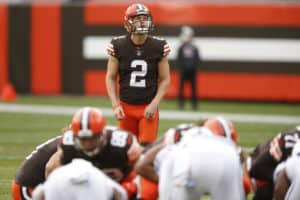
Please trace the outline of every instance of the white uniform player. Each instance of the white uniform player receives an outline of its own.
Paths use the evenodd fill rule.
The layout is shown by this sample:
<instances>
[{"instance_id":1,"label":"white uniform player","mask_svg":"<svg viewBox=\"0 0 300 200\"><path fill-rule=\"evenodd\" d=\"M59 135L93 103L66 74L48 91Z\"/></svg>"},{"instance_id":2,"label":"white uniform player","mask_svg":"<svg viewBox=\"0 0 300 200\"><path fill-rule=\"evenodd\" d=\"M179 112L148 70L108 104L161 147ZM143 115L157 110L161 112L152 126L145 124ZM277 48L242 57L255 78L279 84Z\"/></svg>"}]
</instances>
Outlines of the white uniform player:
<instances>
[{"instance_id":1,"label":"white uniform player","mask_svg":"<svg viewBox=\"0 0 300 200\"><path fill-rule=\"evenodd\" d=\"M283 196L285 200L299 200L300 198L300 189L299 191L300 185L300 141L298 141L295 145L293 149L291 157L286 161L285 166L281 173L283 173L279 177L276 183L275 188L275 199L283 199ZM288 183L289 185L285 184L283 183ZM280 193L276 192L279 191Z\"/></svg>"},{"instance_id":2,"label":"white uniform player","mask_svg":"<svg viewBox=\"0 0 300 200\"><path fill-rule=\"evenodd\" d=\"M119 184L115 182L98 169L94 167L91 163L82 159L74 159L71 163L63 166L53 171L50 175L45 183L41 185L34 191L33 196L33 200L43 200L41 199L50 200L87 200L85 199L94 200L102 199L104 200L112 200L110 199L127 200L127 195L125 191Z\"/></svg>"},{"instance_id":3,"label":"white uniform player","mask_svg":"<svg viewBox=\"0 0 300 200\"><path fill-rule=\"evenodd\" d=\"M159 187L160 199L169 200L183 200L181 199L190 200L199 199L202 195L209 193L214 200L221 200L225 199L236 200L240 200L244 198L244 194L242 186L242 171L236 145L231 141L224 137L220 137L210 132L210 130L204 127L196 127L187 131L185 135L180 142L176 145L169 146L160 151L156 156L154 164L158 174L159 174Z\"/></svg>"}]
</instances>

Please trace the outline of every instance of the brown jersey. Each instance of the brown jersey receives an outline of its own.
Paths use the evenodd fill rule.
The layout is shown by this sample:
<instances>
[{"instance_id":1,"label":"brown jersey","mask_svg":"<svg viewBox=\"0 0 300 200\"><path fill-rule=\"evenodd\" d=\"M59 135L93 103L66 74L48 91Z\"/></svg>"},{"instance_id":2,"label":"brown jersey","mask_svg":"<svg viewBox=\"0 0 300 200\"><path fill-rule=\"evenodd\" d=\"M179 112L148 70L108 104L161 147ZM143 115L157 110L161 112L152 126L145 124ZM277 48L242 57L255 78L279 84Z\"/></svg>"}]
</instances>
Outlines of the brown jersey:
<instances>
[{"instance_id":1,"label":"brown jersey","mask_svg":"<svg viewBox=\"0 0 300 200\"><path fill-rule=\"evenodd\" d=\"M128 157L128 153L136 141L133 135L125 131L115 128L116 127L110 128L106 127L104 133L107 141L101 152L96 155L92 157L86 155L83 151L76 147L73 136L72 132L68 132L64 134L62 139L60 143L60 147L63 153L62 162L64 164L70 163L74 158L81 158L90 161L96 167L100 169L109 176L115 180L120 181L132 170L132 166L130 164L130 158ZM114 176L117 169L122 172L122 178Z\"/></svg>"},{"instance_id":2,"label":"brown jersey","mask_svg":"<svg viewBox=\"0 0 300 200\"><path fill-rule=\"evenodd\" d=\"M39 184L45 181L45 168L46 164L51 156L57 151L57 148L58 140L62 137L60 136L53 138L36 147L36 149L28 156L26 158L17 172L15 178L16 183L20 184L20 185L33 188Z\"/></svg>"},{"instance_id":3,"label":"brown jersey","mask_svg":"<svg viewBox=\"0 0 300 200\"><path fill-rule=\"evenodd\" d=\"M286 160L291 154L293 148L297 141L299 140L300 136L300 126L293 128L282 132L270 140L266 142L262 145L257 146L257 147L251 155L256 157L251 167L250 172L251 177L253 177L257 179L272 182L273 178L273 173L277 165L281 162ZM279 146L282 153L281 160L277 161L273 158L269 151L271 143L273 139L278 139L279 143ZM257 150L260 149L260 151Z\"/></svg>"},{"instance_id":4,"label":"brown jersey","mask_svg":"<svg viewBox=\"0 0 300 200\"><path fill-rule=\"evenodd\" d=\"M130 38L129 34L128 36L122 36L112 39L111 44L114 53L112 55L116 57L119 62L119 75L120 97L121 101L130 104L138 105L150 103L156 94L158 85L158 64L162 57L166 55L169 51L169 47L165 40L156 37L148 36L144 44L140 45L135 45Z\"/></svg>"}]
</instances>

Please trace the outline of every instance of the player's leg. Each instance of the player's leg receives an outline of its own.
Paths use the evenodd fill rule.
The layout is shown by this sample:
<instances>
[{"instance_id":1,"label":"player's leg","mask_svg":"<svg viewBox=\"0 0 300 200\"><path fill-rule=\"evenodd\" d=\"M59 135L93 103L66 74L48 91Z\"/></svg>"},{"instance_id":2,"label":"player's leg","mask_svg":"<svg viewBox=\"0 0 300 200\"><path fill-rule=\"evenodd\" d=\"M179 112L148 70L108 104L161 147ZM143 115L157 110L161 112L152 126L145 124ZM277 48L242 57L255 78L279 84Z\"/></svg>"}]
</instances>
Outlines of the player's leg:
<instances>
[{"instance_id":1,"label":"player's leg","mask_svg":"<svg viewBox=\"0 0 300 200\"><path fill-rule=\"evenodd\" d=\"M197 88L196 75L196 71L194 72L190 75L191 89L192 92L191 99L192 106L194 110L197 110L198 106L197 97Z\"/></svg>"},{"instance_id":2,"label":"player's leg","mask_svg":"<svg viewBox=\"0 0 300 200\"><path fill-rule=\"evenodd\" d=\"M136 182L137 176L135 172L136 171L131 171L124 179L121 183L121 185L126 191L129 199L135 197L137 195L138 187Z\"/></svg>"},{"instance_id":3,"label":"player's leg","mask_svg":"<svg viewBox=\"0 0 300 200\"><path fill-rule=\"evenodd\" d=\"M138 176L137 180L138 188L138 193L137 195L138 199L147 200L157 200L158 198L158 183L151 181L141 176Z\"/></svg>"},{"instance_id":4,"label":"player's leg","mask_svg":"<svg viewBox=\"0 0 300 200\"><path fill-rule=\"evenodd\" d=\"M152 119L146 119L143 117L141 118L139 126L139 132L138 141L141 143L150 143L154 141L157 137L158 128L159 120L159 115L158 110L154 115Z\"/></svg>"},{"instance_id":5,"label":"player's leg","mask_svg":"<svg viewBox=\"0 0 300 200\"><path fill-rule=\"evenodd\" d=\"M168 157L161 165L159 175L159 199L170 200L176 200L172 197L174 197L172 194L172 189L174 186L173 177L173 173L174 161L173 157Z\"/></svg>"},{"instance_id":6,"label":"player's leg","mask_svg":"<svg viewBox=\"0 0 300 200\"><path fill-rule=\"evenodd\" d=\"M173 152L173 158L174 160L173 165L174 165L172 174L173 178L173 185L171 193L173 195L173 199L178 199L178 200L182 199L189 200L200 199L203 192L203 188L201 184L205 184L203 180L199 180L203 178L203 174L202 165L205 161L201 155L198 158L199 154L194 155L194 153L189 150L185 149L178 149Z\"/></svg>"},{"instance_id":7,"label":"player's leg","mask_svg":"<svg viewBox=\"0 0 300 200\"><path fill-rule=\"evenodd\" d=\"M31 196L32 194L33 188L30 188L23 186L20 185L13 180L11 186L11 191L13 199L14 200L31 200Z\"/></svg>"},{"instance_id":8,"label":"player's leg","mask_svg":"<svg viewBox=\"0 0 300 200\"><path fill-rule=\"evenodd\" d=\"M130 132L138 137L138 119L136 116L136 112L137 112L135 108L131 105L126 104L121 102L121 104L125 113L125 118L121 120L118 121L118 127L122 129Z\"/></svg>"},{"instance_id":9,"label":"player's leg","mask_svg":"<svg viewBox=\"0 0 300 200\"><path fill-rule=\"evenodd\" d=\"M288 190L288 191L285 197L285 200L299 200L300 198L300 176L299 173L297 177L294 177L294 179Z\"/></svg>"},{"instance_id":10,"label":"player's leg","mask_svg":"<svg viewBox=\"0 0 300 200\"><path fill-rule=\"evenodd\" d=\"M185 72L181 72L180 77L179 86L178 97L178 101L179 109L183 109L184 107L184 88L185 78L183 73Z\"/></svg>"},{"instance_id":11,"label":"player's leg","mask_svg":"<svg viewBox=\"0 0 300 200\"><path fill-rule=\"evenodd\" d=\"M230 199L233 200L241 200L245 198L243 190L242 179L242 168L239 161L238 157L233 153L224 151L222 156L223 160L222 166L223 166L222 172L220 175L218 183L214 189L212 191L212 198L216 200Z\"/></svg>"}]
</instances>

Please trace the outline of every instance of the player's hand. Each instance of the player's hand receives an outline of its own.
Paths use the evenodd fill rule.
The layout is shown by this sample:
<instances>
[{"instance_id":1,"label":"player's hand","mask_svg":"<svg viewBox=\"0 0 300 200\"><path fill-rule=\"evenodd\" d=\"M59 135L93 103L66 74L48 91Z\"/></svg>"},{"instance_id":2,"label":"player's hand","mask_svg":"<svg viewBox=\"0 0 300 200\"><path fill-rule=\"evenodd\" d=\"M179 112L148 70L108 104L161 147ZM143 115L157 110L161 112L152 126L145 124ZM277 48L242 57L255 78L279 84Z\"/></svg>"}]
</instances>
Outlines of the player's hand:
<instances>
[{"instance_id":1,"label":"player's hand","mask_svg":"<svg viewBox=\"0 0 300 200\"><path fill-rule=\"evenodd\" d=\"M281 136L279 135L277 136L271 141L270 146L269 152L272 157L278 162L280 161L282 157L282 153L279 142Z\"/></svg>"},{"instance_id":2,"label":"player's hand","mask_svg":"<svg viewBox=\"0 0 300 200\"><path fill-rule=\"evenodd\" d=\"M158 110L158 106L156 104L152 104L152 103L150 104L145 108L144 115L145 118L151 120L149 119L153 119L155 114L156 114L157 110Z\"/></svg>"},{"instance_id":3,"label":"player's hand","mask_svg":"<svg viewBox=\"0 0 300 200\"><path fill-rule=\"evenodd\" d=\"M114 110L115 117L119 120L121 120L125 118L125 114L123 109L121 105L119 105L115 107Z\"/></svg>"}]
</instances>

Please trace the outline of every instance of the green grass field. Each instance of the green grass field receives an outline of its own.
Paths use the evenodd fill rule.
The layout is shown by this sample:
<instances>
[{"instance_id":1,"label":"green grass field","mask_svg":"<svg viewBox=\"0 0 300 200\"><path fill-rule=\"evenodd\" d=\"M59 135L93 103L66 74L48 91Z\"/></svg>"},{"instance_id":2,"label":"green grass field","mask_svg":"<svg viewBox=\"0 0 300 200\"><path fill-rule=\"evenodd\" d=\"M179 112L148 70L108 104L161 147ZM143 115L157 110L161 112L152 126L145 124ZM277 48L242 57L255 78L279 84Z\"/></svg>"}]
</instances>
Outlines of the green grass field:
<instances>
[{"instance_id":1,"label":"green grass field","mask_svg":"<svg viewBox=\"0 0 300 200\"><path fill-rule=\"evenodd\" d=\"M60 134L60 129L69 123L71 116L65 115L27 114L0 112L0 200L10 200L10 185L11 181L14 176L17 169L23 160L37 145L54 136ZM300 116L300 104L268 103L238 102L208 101L200 101L200 112L240 113L249 114L262 114L275 115ZM246 123L236 123L239 134L239 142L242 147L253 147L258 143L267 139L281 131L297 124ZM24 104L55 105L76 106L87 106L110 107L110 103L108 99L103 97L63 96L57 96L53 97L43 96L38 97L28 96L19 96L18 100L13 103ZM159 134L171 127L175 127L177 123L192 122L188 120L160 120ZM177 110L177 102L173 100L164 100L160 107L163 110ZM113 118L107 117L108 124L116 125L116 120ZM186 110L190 110L189 106Z\"/></svg>"}]
</instances>

